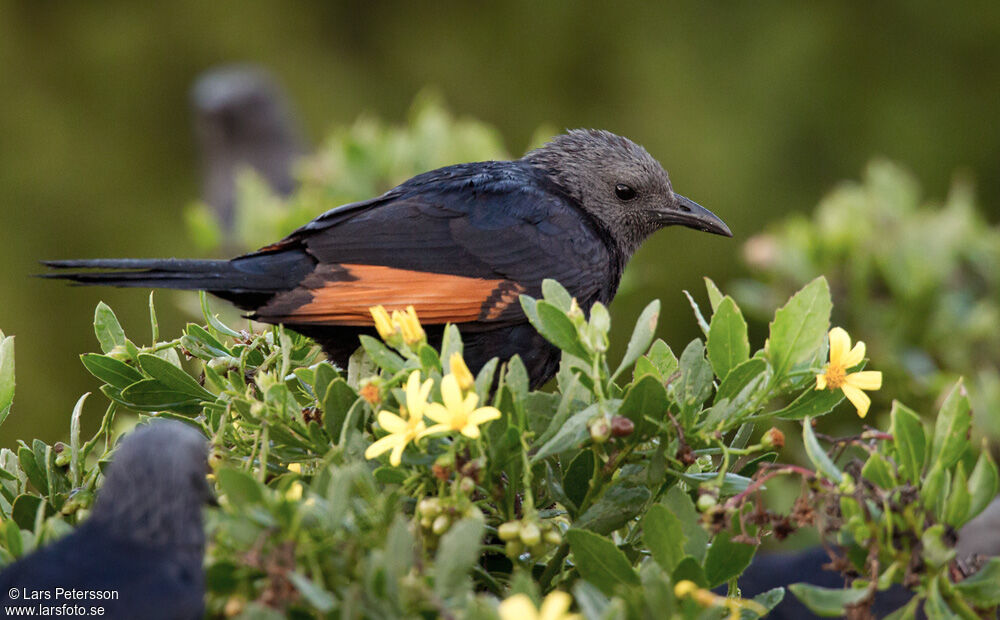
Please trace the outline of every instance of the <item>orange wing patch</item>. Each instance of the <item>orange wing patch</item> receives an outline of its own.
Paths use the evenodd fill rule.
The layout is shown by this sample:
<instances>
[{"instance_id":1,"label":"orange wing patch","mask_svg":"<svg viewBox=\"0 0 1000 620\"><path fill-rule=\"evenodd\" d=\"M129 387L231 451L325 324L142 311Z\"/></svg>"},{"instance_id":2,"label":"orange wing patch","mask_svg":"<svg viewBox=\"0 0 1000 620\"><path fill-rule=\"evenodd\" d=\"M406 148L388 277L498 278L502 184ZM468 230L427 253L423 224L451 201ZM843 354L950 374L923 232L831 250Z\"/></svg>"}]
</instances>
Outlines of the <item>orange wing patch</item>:
<instances>
[{"instance_id":1,"label":"orange wing patch","mask_svg":"<svg viewBox=\"0 0 1000 620\"><path fill-rule=\"evenodd\" d=\"M389 311L405 309L409 305L413 305L421 321L426 324L461 323L499 319L525 289L522 285L505 279L483 279L370 265L345 264L341 265L323 265L303 281L297 289L279 295L257 311L256 318L270 322L363 326L374 325L368 308L381 304Z\"/></svg>"}]
</instances>

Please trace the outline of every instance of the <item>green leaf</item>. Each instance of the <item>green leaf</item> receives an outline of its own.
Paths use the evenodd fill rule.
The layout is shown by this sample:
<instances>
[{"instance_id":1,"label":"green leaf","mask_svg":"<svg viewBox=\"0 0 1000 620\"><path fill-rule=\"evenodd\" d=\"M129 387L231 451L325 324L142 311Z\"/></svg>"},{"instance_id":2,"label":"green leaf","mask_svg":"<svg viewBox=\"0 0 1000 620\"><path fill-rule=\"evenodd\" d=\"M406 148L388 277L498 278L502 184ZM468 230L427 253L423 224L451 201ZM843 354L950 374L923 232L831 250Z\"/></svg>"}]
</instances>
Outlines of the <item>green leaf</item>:
<instances>
[{"instance_id":1,"label":"green leaf","mask_svg":"<svg viewBox=\"0 0 1000 620\"><path fill-rule=\"evenodd\" d=\"M476 519L464 519L453 524L441 538L438 550L435 557L435 576L434 591L437 596L445 600L462 593L469 585L468 575L479 558L479 551L484 530L483 521Z\"/></svg>"},{"instance_id":2,"label":"green leaf","mask_svg":"<svg viewBox=\"0 0 1000 620\"><path fill-rule=\"evenodd\" d=\"M725 399L731 400L739 394L750 382L763 373L768 372L767 362L761 358L752 358L740 364L731 370L726 377L720 384L714 400L717 403Z\"/></svg>"},{"instance_id":3,"label":"green leaf","mask_svg":"<svg viewBox=\"0 0 1000 620\"><path fill-rule=\"evenodd\" d=\"M600 534L608 534L623 527L642 511L651 496L651 491L644 486L629 486L622 484L616 484L609 487L593 505L577 518L573 525L576 528L584 529L596 532Z\"/></svg>"},{"instance_id":4,"label":"green leaf","mask_svg":"<svg viewBox=\"0 0 1000 620\"><path fill-rule=\"evenodd\" d=\"M634 328L625 353L618 367L612 375L612 380L618 377L622 371L631 366L649 347L654 337L660 312L660 300L655 300L646 306L638 318Z\"/></svg>"},{"instance_id":5,"label":"green leaf","mask_svg":"<svg viewBox=\"0 0 1000 620\"><path fill-rule=\"evenodd\" d=\"M239 470L229 469L219 469L217 473L217 482L227 501L235 507L245 507L263 503L263 494L260 484L247 473Z\"/></svg>"},{"instance_id":6,"label":"green leaf","mask_svg":"<svg viewBox=\"0 0 1000 620\"><path fill-rule=\"evenodd\" d=\"M589 438L589 421L599 414L598 404L594 404L568 418L559 428L555 435L540 447L531 459L531 463L536 463L549 456L563 452L580 444Z\"/></svg>"},{"instance_id":7,"label":"green leaf","mask_svg":"<svg viewBox=\"0 0 1000 620\"><path fill-rule=\"evenodd\" d=\"M813 280L797 293L781 308L776 312L774 320L770 324L769 336L765 349L776 377L780 380L796 365L811 360L824 345L829 325L832 303L829 287L825 278L821 276Z\"/></svg>"},{"instance_id":8,"label":"green leaf","mask_svg":"<svg viewBox=\"0 0 1000 620\"><path fill-rule=\"evenodd\" d=\"M126 405L143 410L151 410L185 408L198 404L200 400L178 392L174 389L165 386L155 379L145 379L132 384L120 392L120 398ZM102 392L108 393L102 387Z\"/></svg>"},{"instance_id":9,"label":"green leaf","mask_svg":"<svg viewBox=\"0 0 1000 620\"><path fill-rule=\"evenodd\" d=\"M872 482L882 489L886 490L893 489L897 484L889 465L879 453L875 452L870 455L868 460L862 469L861 473L864 478Z\"/></svg>"},{"instance_id":10,"label":"green leaf","mask_svg":"<svg viewBox=\"0 0 1000 620\"><path fill-rule=\"evenodd\" d=\"M921 534L922 555L925 561L933 568L939 568L945 566L954 559L956 552L952 545L944 540L946 531L945 526L939 523L928 528Z\"/></svg>"},{"instance_id":11,"label":"green leaf","mask_svg":"<svg viewBox=\"0 0 1000 620\"><path fill-rule=\"evenodd\" d=\"M701 340L696 339L689 343L683 352L680 359L681 377L671 385L675 399L682 410L682 415L689 415L697 410L705 401L711 393L712 388L713 372L704 354L704 348Z\"/></svg>"},{"instance_id":12,"label":"green leaf","mask_svg":"<svg viewBox=\"0 0 1000 620\"><path fill-rule=\"evenodd\" d=\"M827 617L843 617L846 613L846 607L858 603L868 595L866 589L856 589L852 588L840 589L826 588L804 583L797 583L789 586L789 590L807 607L817 615Z\"/></svg>"},{"instance_id":13,"label":"green leaf","mask_svg":"<svg viewBox=\"0 0 1000 620\"><path fill-rule=\"evenodd\" d=\"M544 300L552 304L564 312L569 312L572 305L572 297L560 283L553 279L545 278L542 283L542 291Z\"/></svg>"},{"instance_id":14,"label":"green leaf","mask_svg":"<svg viewBox=\"0 0 1000 620\"><path fill-rule=\"evenodd\" d=\"M109 306L102 301L97 306L95 310L94 325L95 334L104 353L109 353L117 346L125 346L126 338L123 330L116 316Z\"/></svg>"},{"instance_id":15,"label":"green leaf","mask_svg":"<svg viewBox=\"0 0 1000 620\"><path fill-rule=\"evenodd\" d=\"M587 530L571 529L565 535L571 549L576 567L584 579L594 585L606 595L612 596L617 585L636 586L640 584L639 577L622 551L609 539Z\"/></svg>"},{"instance_id":16,"label":"green leaf","mask_svg":"<svg viewBox=\"0 0 1000 620\"><path fill-rule=\"evenodd\" d=\"M42 467L37 461L36 457L33 451L26 447L22 446L17 450L18 459L18 463L32 485L42 495L48 495L48 484L47 477Z\"/></svg>"},{"instance_id":17,"label":"green leaf","mask_svg":"<svg viewBox=\"0 0 1000 620\"><path fill-rule=\"evenodd\" d=\"M580 506L590 488L590 481L594 477L595 467L595 457L592 450L582 450L570 463L563 478L562 484L565 493L575 506Z\"/></svg>"},{"instance_id":18,"label":"green leaf","mask_svg":"<svg viewBox=\"0 0 1000 620\"><path fill-rule=\"evenodd\" d=\"M297 571L288 571L285 574L291 583L307 602L319 612L324 613L331 611L334 607L336 602L332 594L324 588Z\"/></svg>"},{"instance_id":19,"label":"green leaf","mask_svg":"<svg viewBox=\"0 0 1000 620\"><path fill-rule=\"evenodd\" d=\"M240 337L240 333L223 324L211 311L209 305L207 295L204 291L200 291L199 295L202 312L205 319L209 326L218 332L233 338Z\"/></svg>"},{"instance_id":20,"label":"green leaf","mask_svg":"<svg viewBox=\"0 0 1000 620\"><path fill-rule=\"evenodd\" d=\"M696 321L704 335L707 336L709 332L709 324L705 319L698 304L687 290L684 290L683 293L686 297L691 307L696 319Z\"/></svg>"},{"instance_id":21,"label":"green leaf","mask_svg":"<svg viewBox=\"0 0 1000 620\"><path fill-rule=\"evenodd\" d=\"M773 610L777 605L781 603L785 596L785 587L777 587L766 591L754 597L752 600L763 606L763 607L769 611Z\"/></svg>"},{"instance_id":22,"label":"green leaf","mask_svg":"<svg viewBox=\"0 0 1000 620\"><path fill-rule=\"evenodd\" d=\"M658 420L665 418L669 405L666 390L661 382L655 377L647 374L631 386L625 396L617 414L631 419L641 435L644 427L650 427L646 415Z\"/></svg>"},{"instance_id":23,"label":"green leaf","mask_svg":"<svg viewBox=\"0 0 1000 620\"><path fill-rule=\"evenodd\" d=\"M968 482L968 488L970 495L970 505L968 517L970 519L981 513L997 494L1000 483L997 467L985 443Z\"/></svg>"},{"instance_id":24,"label":"green leaf","mask_svg":"<svg viewBox=\"0 0 1000 620\"><path fill-rule=\"evenodd\" d=\"M749 544L731 542L731 532L723 531L716 535L708 550L704 565L705 575L710 587L715 587L742 573L749 564L756 550L756 546Z\"/></svg>"},{"instance_id":25,"label":"green leaf","mask_svg":"<svg viewBox=\"0 0 1000 620\"><path fill-rule=\"evenodd\" d=\"M929 620L956 620L961 617L953 611L949 606L942 595L938 579L944 577L940 576L931 580L923 610Z\"/></svg>"},{"instance_id":26,"label":"green leaf","mask_svg":"<svg viewBox=\"0 0 1000 620\"><path fill-rule=\"evenodd\" d=\"M977 607L988 608L1000 605L1000 557L991 557L980 570L971 576L951 586L963 596Z\"/></svg>"},{"instance_id":27,"label":"green leaf","mask_svg":"<svg viewBox=\"0 0 1000 620\"><path fill-rule=\"evenodd\" d=\"M359 336L362 347L375 364L390 374L395 374L403 369L405 363L402 357L392 351L379 340L370 336L364 335Z\"/></svg>"},{"instance_id":28,"label":"green leaf","mask_svg":"<svg viewBox=\"0 0 1000 620\"><path fill-rule=\"evenodd\" d=\"M671 576L673 582L676 583L683 580L690 580L702 588L708 588L708 582L701 564L693 557L689 555L683 558L676 566Z\"/></svg>"},{"instance_id":29,"label":"green leaf","mask_svg":"<svg viewBox=\"0 0 1000 620\"><path fill-rule=\"evenodd\" d=\"M843 477L841 472L823 449L818 442L812 429L810 417L806 417L803 421L803 436L804 446L808 457L819 473L833 482L840 483Z\"/></svg>"},{"instance_id":30,"label":"green leaf","mask_svg":"<svg viewBox=\"0 0 1000 620\"><path fill-rule=\"evenodd\" d=\"M38 511L43 502L42 498L34 495L22 494L16 497L12 504L10 517L16 522L19 528L30 531L34 531L35 527L35 523Z\"/></svg>"},{"instance_id":31,"label":"green leaf","mask_svg":"<svg viewBox=\"0 0 1000 620\"><path fill-rule=\"evenodd\" d=\"M967 521L971 505L971 497L968 486L968 481L963 462L959 462L954 470L951 489L945 509L944 519L946 523L957 529Z\"/></svg>"},{"instance_id":32,"label":"green leaf","mask_svg":"<svg viewBox=\"0 0 1000 620\"><path fill-rule=\"evenodd\" d=\"M645 357L649 360L665 380L679 368L679 362L669 346L662 339L657 339L652 345Z\"/></svg>"},{"instance_id":33,"label":"green leaf","mask_svg":"<svg viewBox=\"0 0 1000 620\"><path fill-rule=\"evenodd\" d=\"M711 321L706 345L708 358L715 373L719 378L724 380L731 370L749 359L750 348L747 333L747 325L738 307L731 297L726 296L722 301L713 315Z\"/></svg>"},{"instance_id":34,"label":"green leaf","mask_svg":"<svg viewBox=\"0 0 1000 620\"><path fill-rule=\"evenodd\" d=\"M81 355L81 360L86 369L94 376L100 380L119 389L123 389L129 385L143 379L142 374L134 368L123 362L109 356L93 353Z\"/></svg>"},{"instance_id":35,"label":"green leaf","mask_svg":"<svg viewBox=\"0 0 1000 620\"><path fill-rule=\"evenodd\" d=\"M545 301L536 301L537 320L532 320L533 326L544 338L561 350L585 360L590 359L590 354L581 344L577 330L571 319L561 310L554 305Z\"/></svg>"},{"instance_id":36,"label":"green leaf","mask_svg":"<svg viewBox=\"0 0 1000 620\"><path fill-rule=\"evenodd\" d=\"M313 392L317 402L322 406L328 391L329 386L339 377L339 373L335 370L331 364L327 362L322 362L316 366L314 374L313 388Z\"/></svg>"},{"instance_id":37,"label":"green leaf","mask_svg":"<svg viewBox=\"0 0 1000 620\"><path fill-rule=\"evenodd\" d=\"M707 292L713 313L716 312L724 297L720 290L714 282L714 281L707 277L704 277Z\"/></svg>"},{"instance_id":38,"label":"green leaf","mask_svg":"<svg viewBox=\"0 0 1000 620\"><path fill-rule=\"evenodd\" d=\"M919 483L923 469L926 450L926 438L923 426L918 415L898 401L893 401L891 415L890 432L893 436L893 446L900 471L904 478L914 484Z\"/></svg>"},{"instance_id":39,"label":"green leaf","mask_svg":"<svg viewBox=\"0 0 1000 620\"><path fill-rule=\"evenodd\" d=\"M971 424L971 411L963 383L960 379L948 395L941 407L936 420L931 452L931 462L941 462L945 468L949 468L959 460L968 443Z\"/></svg>"},{"instance_id":40,"label":"green leaf","mask_svg":"<svg viewBox=\"0 0 1000 620\"><path fill-rule=\"evenodd\" d=\"M168 388L195 399L207 401L214 401L216 396L203 387L191 376L173 364L154 355L146 354L139 354L138 360L142 370Z\"/></svg>"},{"instance_id":41,"label":"green leaf","mask_svg":"<svg viewBox=\"0 0 1000 620\"><path fill-rule=\"evenodd\" d=\"M661 504L655 504L649 508L642 520L643 541L657 563L668 573L672 572L684 555L683 549L686 539L680 519Z\"/></svg>"},{"instance_id":42,"label":"green leaf","mask_svg":"<svg viewBox=\"0 0 1000 620\"><path fill-rule=\"evenodd\" d=\"M15 387L15 373L14 340L13 336L6 337L0 331L0 425L5 420L10 411L14 397Z\"/></svg>"},{"instance_id":43,"label":"green leaf","mask_svg":"<svg viewBox=\"0 0 1000 620\"><path fill-rule=\"evenodd\" d=\"M842 390L818 390L810 387L786 407L774 413L777 418L794 420L806 417L814 418L827 414L843 401L845 397Z\"/></svg>"},{"instance_id":44,"label":"green leaf","mask_svg":"<svg viewBox=\"0 0 1000 620\"><path fill-rule=\"evenodd\" d=\"M701 525L701 517L689 495L680 489L677 485L673 485L668 491L662 502L672 514L678 518L681 524L685 538L684 549L684 554L693 557L699 565L704 560L707 549L708 535Z\"/></svg>"},{"instance_id":45,"label":"green leaf","mask_svg":"<svg viewBox=\"0 0 1000 620\"><path fill-rule=\"evenodd\" d=\"M340 437L343 425L348 413L359 397L343 378L338 378L329 383L322 405L324 416L324 427L328 435L335 440Z\"/></svg>"},{"instance_id":46,"label":"green leaf","mask_svg":"<svg viewBox=\"0 0 1000 620\"><path fill-rule=\"evenodd\" d=\"M937 461L930 469L923 482L920 495L924 506L928 509L939 519L943 519L945 500L949 496L950 484L950 471Z\"/></svg>"}]
</instances>

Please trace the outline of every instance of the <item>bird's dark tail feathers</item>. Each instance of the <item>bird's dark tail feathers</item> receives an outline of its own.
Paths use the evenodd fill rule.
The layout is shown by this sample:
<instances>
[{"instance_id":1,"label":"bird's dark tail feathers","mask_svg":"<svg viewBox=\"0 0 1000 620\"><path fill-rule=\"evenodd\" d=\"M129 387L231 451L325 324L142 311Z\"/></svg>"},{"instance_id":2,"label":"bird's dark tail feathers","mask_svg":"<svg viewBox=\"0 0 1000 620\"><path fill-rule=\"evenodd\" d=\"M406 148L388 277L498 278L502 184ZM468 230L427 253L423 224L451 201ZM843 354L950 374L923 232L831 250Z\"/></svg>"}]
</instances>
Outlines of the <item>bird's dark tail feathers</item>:
<instances>
[{"instance_id":1,"label":"bird's dark tail feathers","mask_svg":"<svg viewBox=\"0 0 1000 620\"><path fill-rule=\"evenodd\" d=\"M63 279L82 285L103 285L121 287L156 288L195 290L205 290L230 301L245 309L254 309L276 293L292 289L315 267L315 260L300 249L290 249L272 253L254 254L229 260L163 259L92 259L43 261L44 265L54 269L77 271L41 274L42 278Z\"/></svg>"}]
</instances>

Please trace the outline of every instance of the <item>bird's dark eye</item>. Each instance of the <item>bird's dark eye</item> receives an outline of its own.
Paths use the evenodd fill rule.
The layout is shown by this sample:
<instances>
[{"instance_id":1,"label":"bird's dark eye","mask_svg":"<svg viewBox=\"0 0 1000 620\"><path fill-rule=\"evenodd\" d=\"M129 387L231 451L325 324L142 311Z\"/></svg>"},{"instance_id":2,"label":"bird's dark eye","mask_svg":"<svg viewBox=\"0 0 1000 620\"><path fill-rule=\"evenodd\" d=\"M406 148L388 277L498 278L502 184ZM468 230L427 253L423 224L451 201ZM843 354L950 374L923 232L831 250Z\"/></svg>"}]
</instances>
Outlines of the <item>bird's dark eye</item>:
<instances>
[{"instance_id":1,"label":"bird's dark eye","mask_svg":"<svg viewBox=\"0 0 1000 620\"><path fill-rule=\"evenodd\" d=\"M618 199L626 202L635 198L637 194L633 188L625 184L620 183L615 186L615 193Z\"/></svg>"}]
</instances>

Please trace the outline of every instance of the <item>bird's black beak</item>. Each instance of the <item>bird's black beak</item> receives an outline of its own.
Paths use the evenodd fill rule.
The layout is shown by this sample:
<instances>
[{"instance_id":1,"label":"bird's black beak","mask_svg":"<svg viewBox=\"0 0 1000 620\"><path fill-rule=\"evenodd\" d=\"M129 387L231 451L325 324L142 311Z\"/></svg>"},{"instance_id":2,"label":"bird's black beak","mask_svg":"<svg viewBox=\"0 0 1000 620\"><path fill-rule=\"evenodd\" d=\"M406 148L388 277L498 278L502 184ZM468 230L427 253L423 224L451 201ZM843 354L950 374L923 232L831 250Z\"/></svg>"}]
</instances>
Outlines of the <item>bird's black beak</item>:
<instances>
[{"instance_id":1,"label":"bird's black beak","mask_svg":"<svg viewBox=\"0 0 1000 620\"><path fill-rule=\"evenodd\" d=\"M663 225L679 225L732 238L731 230L718 216L691 200L679 194L674 194L674 202L663 209L657 211L658 218Z\"/></svg>"}]
</instances>

